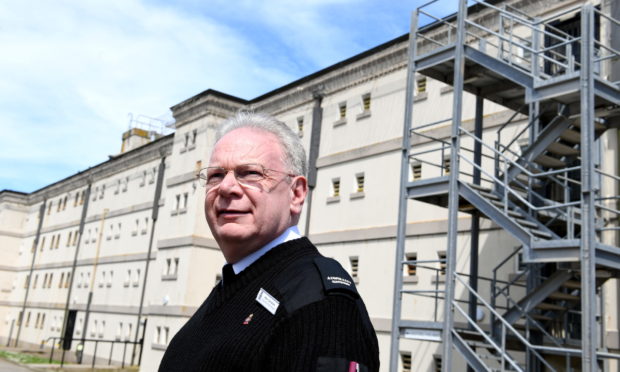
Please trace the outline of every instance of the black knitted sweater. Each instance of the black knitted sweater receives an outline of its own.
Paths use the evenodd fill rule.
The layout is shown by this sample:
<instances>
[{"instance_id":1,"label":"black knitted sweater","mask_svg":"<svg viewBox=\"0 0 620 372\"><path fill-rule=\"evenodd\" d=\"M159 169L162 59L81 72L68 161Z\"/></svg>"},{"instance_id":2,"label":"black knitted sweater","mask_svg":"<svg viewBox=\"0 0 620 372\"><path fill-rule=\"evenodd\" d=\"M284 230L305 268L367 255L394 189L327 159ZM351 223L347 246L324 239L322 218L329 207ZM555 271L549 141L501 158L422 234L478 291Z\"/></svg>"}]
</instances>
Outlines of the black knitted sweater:
<instances>
[{"instance_id":1,"label":"black knitted sweater","mask_svg":"<svg viewBox=\"0 0 620 372\"><path fill-rule=\"evenodd\" d=\"M333 360L340 360L348 366L350 361L355 361L366 367L361 370L378 371L379 365L377 339L361 299L345 293L329 293L324 290L320 275L311 260L322 256L307 238L301 238L276 246L231 280L226 279L224 285L217 285L197 311L172 339L164 355L159 368L159 372L230 371L317 371L317 365L328 365ZM280 302L274 315L255 299L261 287ZM322 367L318 370L336 371L341 369ZM341 370L348 372L348 367Z\"/></svg>"}]
</instances>

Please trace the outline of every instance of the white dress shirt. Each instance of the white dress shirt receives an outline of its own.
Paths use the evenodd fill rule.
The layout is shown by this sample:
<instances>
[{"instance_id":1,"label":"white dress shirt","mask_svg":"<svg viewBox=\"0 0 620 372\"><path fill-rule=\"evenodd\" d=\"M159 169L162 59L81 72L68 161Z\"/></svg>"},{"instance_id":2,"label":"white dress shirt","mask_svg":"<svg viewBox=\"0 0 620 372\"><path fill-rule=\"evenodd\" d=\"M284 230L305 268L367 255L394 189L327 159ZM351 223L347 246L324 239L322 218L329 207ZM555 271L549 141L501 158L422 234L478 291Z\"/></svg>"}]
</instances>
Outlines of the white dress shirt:
<instances>
[{"instance_id":1,"label":"white dress shirt","mask_svg":"<svg viewBox=\"0 0 620 372\"><path fill-rule=\"evenodd\" d=\"M288 228L278 237L260 249L256 251L245 257L236 263L232 265L233 270L235 274L238 274L248 267L262 256L273 248L282 243L302 237L297 226L292 226Z\"/></svg>"}]
</instances>

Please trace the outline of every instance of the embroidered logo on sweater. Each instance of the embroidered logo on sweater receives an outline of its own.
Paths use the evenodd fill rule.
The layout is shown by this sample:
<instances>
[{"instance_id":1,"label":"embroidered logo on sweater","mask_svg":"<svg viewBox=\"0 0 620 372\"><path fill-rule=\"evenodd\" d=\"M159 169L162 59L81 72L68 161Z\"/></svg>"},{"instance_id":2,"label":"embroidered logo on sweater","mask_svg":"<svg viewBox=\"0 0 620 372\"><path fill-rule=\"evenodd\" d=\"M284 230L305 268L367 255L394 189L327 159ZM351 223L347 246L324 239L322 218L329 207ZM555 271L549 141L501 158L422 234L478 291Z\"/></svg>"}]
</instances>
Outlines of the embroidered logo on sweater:
<instances>
[{"instance_id":1,"label":"embroidered logo on sweater","mask_svg":"<svg viewBox=\"0 0 620 372\"><path fill-rule=\"evenodd\" d=\"M252 313L247 317L246 317L243 323L243 325L248 325L252 319L253 317L253 313Z\"/></svg>"},{"instance_id":2,"label":"embroidered logo on sweater","mask_svg":"<svg viewBox=\"0 0 620 372\"><path fill-rule=\"evenodd\" d=\"M259 303L272 314L275 315L277 309L279 305L279 301L270 294L265 290L261 288L258 293L256 299L257 302Z\"/></svg>"}]
</instances>

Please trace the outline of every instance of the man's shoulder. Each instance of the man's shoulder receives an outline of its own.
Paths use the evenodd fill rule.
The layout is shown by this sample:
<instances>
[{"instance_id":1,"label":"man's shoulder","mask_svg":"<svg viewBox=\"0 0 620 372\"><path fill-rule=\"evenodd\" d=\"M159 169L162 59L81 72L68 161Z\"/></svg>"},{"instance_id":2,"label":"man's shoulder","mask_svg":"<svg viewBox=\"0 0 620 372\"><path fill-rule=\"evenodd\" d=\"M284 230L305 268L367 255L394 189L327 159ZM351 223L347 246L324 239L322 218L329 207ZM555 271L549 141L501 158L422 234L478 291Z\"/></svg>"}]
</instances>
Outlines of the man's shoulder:
<instances>
[{"instance_id":1,"label":"man's shoulder","mask_svg":"<svg viewBox=\"0 0 620 372\"><path fill-rule=\"evenodd\" d=\"M303 257L297 260L279 273L274 281L274 285L282 296L283 304L289 314L311 303L323 300L328 296L337 295L348 297L352 300L357 300L359 295L351 277L343 267L336 260L316 254Z\"/></svg>"}]
</instances>

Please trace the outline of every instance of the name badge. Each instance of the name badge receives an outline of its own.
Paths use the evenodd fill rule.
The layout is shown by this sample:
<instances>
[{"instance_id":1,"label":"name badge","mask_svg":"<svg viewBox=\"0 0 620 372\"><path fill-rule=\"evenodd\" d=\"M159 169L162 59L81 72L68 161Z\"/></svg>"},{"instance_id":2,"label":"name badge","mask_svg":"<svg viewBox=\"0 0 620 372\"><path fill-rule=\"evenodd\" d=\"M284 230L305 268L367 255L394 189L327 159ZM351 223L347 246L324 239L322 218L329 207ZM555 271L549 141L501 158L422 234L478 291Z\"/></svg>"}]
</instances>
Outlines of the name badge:
<instances>
[{"instance_id":1,"label":"name badge","mask_svg":"<svg viewBox=\"0 0 620 372\"><path fill-rule=\"evenodd\" d=\"M279 301L262 288L261 287L255 300L259 303L272 314L275 315L277 309L279 305Z\"/></svg>"}]
</instances>

